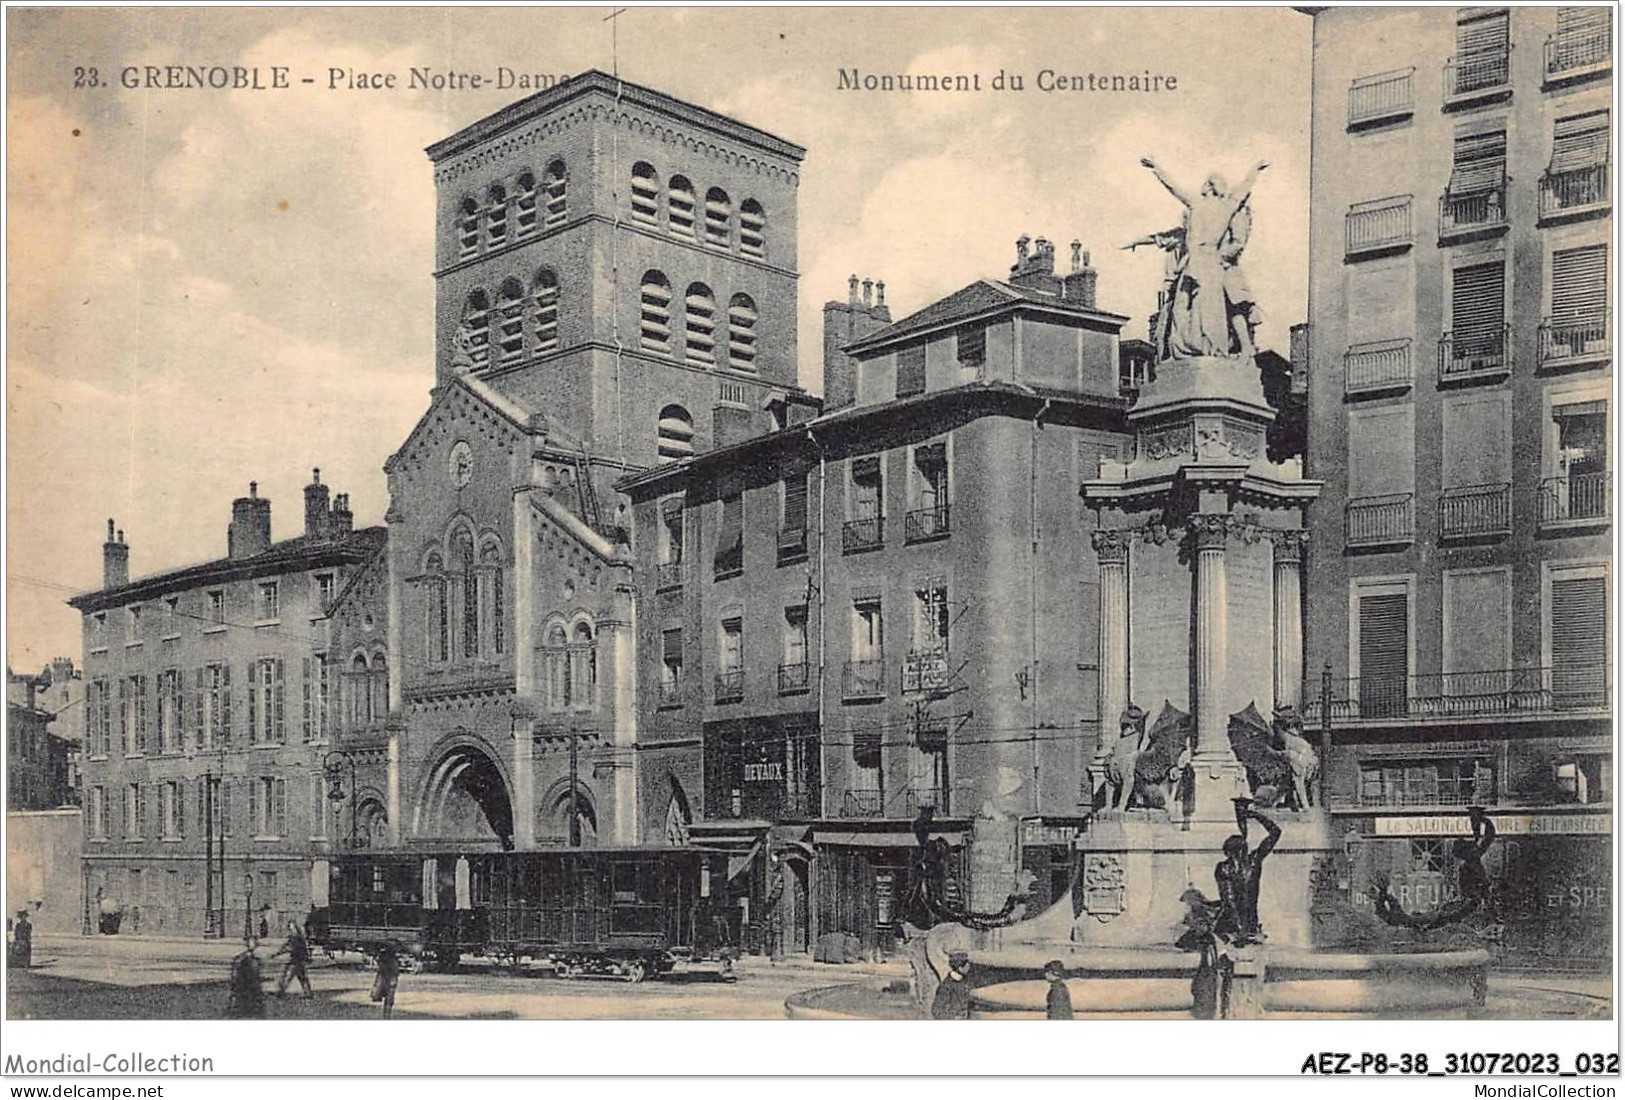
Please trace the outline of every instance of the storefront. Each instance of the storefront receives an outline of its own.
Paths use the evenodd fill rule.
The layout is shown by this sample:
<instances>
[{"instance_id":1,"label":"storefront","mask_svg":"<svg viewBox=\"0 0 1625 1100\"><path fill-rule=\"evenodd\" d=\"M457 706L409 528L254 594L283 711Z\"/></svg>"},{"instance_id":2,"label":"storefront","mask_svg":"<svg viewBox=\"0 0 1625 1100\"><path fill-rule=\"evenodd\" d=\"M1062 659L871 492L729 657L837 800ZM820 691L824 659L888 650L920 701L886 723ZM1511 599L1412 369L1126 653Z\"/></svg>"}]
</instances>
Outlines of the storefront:
<instances>
[{"instance_id":1,"label":"storefront","mask_svg":"<svg viewBox=\"0 0 1625 1100\"><path fill-rule=\"evenodd\" d=\"M907 822L892 821L843 822L814 827L811 840L815 849L815 914L819 936L833 932L857 938L859 953L866 958L888 956L900 948L910 892L915 888L912 867L917 841ZM945 886L949 900L957 904L962 898L960 887L966 873L968 822L947 820L934 823L930 836L942 839L949 847L949 867Z\"/></svg>"}]
</instances>

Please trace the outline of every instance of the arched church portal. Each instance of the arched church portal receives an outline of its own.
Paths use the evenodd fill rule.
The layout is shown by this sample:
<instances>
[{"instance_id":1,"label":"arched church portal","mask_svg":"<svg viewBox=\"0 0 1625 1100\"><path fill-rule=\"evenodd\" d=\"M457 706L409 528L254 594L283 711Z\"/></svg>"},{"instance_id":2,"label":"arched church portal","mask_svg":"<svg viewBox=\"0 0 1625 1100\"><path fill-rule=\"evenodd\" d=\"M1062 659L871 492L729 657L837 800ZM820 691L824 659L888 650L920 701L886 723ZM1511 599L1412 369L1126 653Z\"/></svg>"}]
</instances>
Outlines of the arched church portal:
<instances>
[{"instance_id":1,"label":"arched church portal","mask_svg":"<svg viewBox=\"0 0 1625 1100\"><path fill-rule=\"evenodd\" d=\"M513 814L511 798L499 768L489 755L473 745L457 745L446 751L432 769L418 819L417 837L429 839L464 841L495 841L505 849L513 845Z\"/></svg>"}]
</instances>

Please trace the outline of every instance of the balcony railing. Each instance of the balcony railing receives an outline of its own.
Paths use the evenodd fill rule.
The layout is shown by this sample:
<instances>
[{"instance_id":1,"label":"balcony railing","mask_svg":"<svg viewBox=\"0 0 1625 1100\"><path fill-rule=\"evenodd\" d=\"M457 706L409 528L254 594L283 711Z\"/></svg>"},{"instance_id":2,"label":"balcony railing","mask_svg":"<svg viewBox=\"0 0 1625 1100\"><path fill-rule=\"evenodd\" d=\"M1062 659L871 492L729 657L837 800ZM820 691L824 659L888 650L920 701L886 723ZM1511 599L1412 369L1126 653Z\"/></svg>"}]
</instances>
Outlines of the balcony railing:
<instances>
[{"instance_id":1,"label":"balcony railing","mask_svg":"<svg viewBox=\"0 0 1625 1100\"><path fill-rule=\"evenodd\" d=\"M1345 353L1345 393L1351 395L1407 389L1412 386L1414 370L1411 339L1407 338L1351 345Z\"/></svg>"},{"instance_id":2,"label":"balcony railing","mask_svg":"<svg viewBox=\"0 0 1625 1100\"><path fill-rule=\"evenodd\" d=\"M718 547L713 561L714 579L721 579L738 575L743 571L743 546L742 542L723 547Z\"/></svg>"},{"instance_id":3,"label":"balcony railing","mask_svg":"<svg viewBox=\"0 0 1625 1100\"><path fill-rule=\"evenodd\" d=\"M880 698L886 694L885 660L846 661L843 671L843 696L846 700Z\"/></svg>"},{"instance_id":4,"label":"balcony railing","mask_svg":"<svg viewBox=\"0 0 1625 1100\"><path fill-rule=\"evenodd\" d=\"M842 816L849 818L870 818L882 816L884 808L884 799L881 791L875 790L845 792L842 803Z\"/></svg>"},{"instance_id":5,"label":"balcony railing","mask_svg":"<svg viewBox=\"0 0 1625 1100\"><path fill-rule=\"evenodd\" d=\"M1510 325L1504 324L1487 332L1466 336L1457 336L1447 332L1440 340L1438 353L1440 382L1472 381L1483 377L1497 378L1511 372Z\"/></svg>"},{"instance_id":6,"label":"balcony railing","mask_svg":"<svg viewBox=\"0 0 1625 1100\"><path fill-rule=\"evenodd\" d=\"M1510 51L1508 46L1503 46L1453 58L1444 66L1444 82L1447 106L1453 105L1451 101L1457 102L1510 92Z\"/></svg>"},{"instance_id":7,"label":"balcony railing","mask_svg":"<svg viewBox=\"0 0 1625 1100\"><path fill-rule=\"evenodd\" d=\"M921 809L929 807L935 810L938 816L946 816L949 812L949 795L947 791L929 787L909 787L903 793L903 817L915 818Z\"/></svg>"},{"instance_id":8,"label":"balcony railing","mask_svg":"<svg viewBox=\"0 0 1625 1100\"><path fill-rule=\"evenodd\" d=\"M1351 82L1348 97L1348 127L1353 128L1410 117L1414 110L1414 67L1359 78Z\"/></svg>"},{"instance_id":9,"label":"balcony railing","mask_svg":"<svg viewBox=\"0 0 1625 1100\"><path fill-rule=\"evenodd\" d=\"M947 537L951 529L950 505L942 504L932 508L912 510L905 514L905 542L910 543L928 541Z\"/></svg>"},{"instance_id":10,"label":"balcony railing","mask_svg":"<svg viewBox=\"0 0 1625 1100\"><path fill-rule=\"evenodd\" d=\"M662 562L657 564L656 573L656 579L657 591L665 591L682 588L683 582L683 562Z\"/></svg>"},{"instance_id":11,"label":"balcony railing","mask_svg":"<svg viewBox=\"0 0 1625 1100\"><path fill-rule=\"evenodd\" d=\"M738 702L744 699L744 681L745 675L742 669L717 672L714 678L714 699L718 704Z\"/></svg>"},{"instance_id":12,"label":"balcony railing","mask_svg":"<svg viewBox=\"0 0 1625 1100\"><path fill-rule=\"evenodd\" d=\"M1611 473L1599 472L1542 479L1540 490L1540 522L1543 527L1590 524L1609 520L1611 510Z\"/></svg>"},{"instance_id":13,"label":"balcony railing","mask_svg":"<svg viewBox=\"0 0 1625 1100\"><path fill-rule=\"evenodd\" d=\"M780 563L805 558L808 552L808 533L804 526L782 528L779 532L777 543L777 554Z\"/></svg>"},{"instance_id":14,"label":"balcony railing","mask_svg":"<svg viewBox=\"0 0 1625 1100\"><path fill-rule=\"evenodd\" d=\"M1549 170L1539 178L1539 216L1544 219L1606 210L1611 201L1609 186L1609 168L1606 163L1554 172Z\"/></svg>"},{"instance_id":15,"label":"balcony railing","mask_svg":"<svg viewBox=\"0 0 1625 1100\"><path fill-rule=\"evenodd\" d=\"M778 666L777 682L779 694L783 695L803 693L810 689L810 664L805 662L791 664L782 664Z\"/></svg>"},{"instance_id":16,"label":"balcony railing","mask_svg":"<svg viewBox=\"0 0 1625 1100\"><path fill-rule=\"evenodd\" d=\"M1500 181L1485 189L1461 193L1444 192L1440 200L1439 231L1441 238L1468 233L1485 232L1503 229L1508 225L1506 200L1509 181L1504 175Z\"/></svg>"},{"instance_id":17,"label":"balcony railing","mask_svg":"<svg viewBox=\"0 0 1625 1100\"><path fill-rule=\"evenodd\" d=\"M1578 32L1569 32L1550 36L1545 43L1545 72L1547 79L1559 78L1608 65L1611 60L1610 28L1605 24L1598 27Z\"/></svg>"},{"instance_id":18,"label":"balcony railing","mask_svg":"<svg viewBox=\"0 0 1625 1100\"><path fill-rule=\"evenodd\" d=\"M658 705L664 707L681 706L683 685L681 679L670 681L662 681L658 688Z\"/></svg>"},{"instance_id":19,"label":"balcony railing","mask_svg":"<svg viewBox=\"0 0 1625 1100\"><path fill-rule=\"evenodd\" d=\"M1352 205L1345 217L1345 258L1409 248L1413 241L1412 211L1412 196L1406 195L1367 201Z\"/></svg>"},{"instance_id":20,"label":"balcony railing","mask_svg":"<svg viewBox=\"0 0 1625 1100\"><path fill-rule=\"evenodd\" d=\"M1333 678L1329 681L1329 715L1333 725L1375 720L1434 721L1472 717L1523 716L1606 709L1609 704L1609 668L1601 663L1555 667L1406 675ZM1323 722L1324 683L1310 679L1304 684L1305 722L1311 728Z\"/></svg>"},{"instance_id":21,"label":"balcony railing","mask_svg":"<svg viewBox=\"0 0 1625 1100\"><path fill-rule=\"evenodd\" d=\"M1469 806L1474 805L1489 807L1499 804L1491 772L1489 782L1464 781L1460 782L1440 781L1436 787L1424 786L1414 788L1360 792L1359 806L1374 808L1400 808Z\"/></svg>"},{"instance_id":22,"label":"balcony railing","mask_svg":"<svg viewBox=\"0 0 1625 1100\"><path fill-rule=\"evenodd\" d=\"M1511 534L1511 483L1444 488L1439 501L1439 537L1444 538L1483 538Z\"/></svg>"},{"instance_id":23,"label":"balcony railing","mask_svg":"<svg viewBox=\"0 0 1625 1100\"><path fill-rule=\"evenodd\" d=\"M1349 547L1376 547L1408 544L1414 540L1414 494L1404 493L1350 499L1345 507L1346 543Z\"/></svg>"},{"instance_id":24,"label":"balcony railing","mask_svg":"<svg viewBox=\"0 0 1625 1100\"><path fill-rule=\"evenodd\" d=\"M1547 319L1540 327L1540 341L1541 361L1543 365L1593 359L1607 359L1610 355L1611 347L1608 310L1604 310L1600 315L1582 318Z\"/></svg>"},{"instance_id":25,"label":"balcony railing","mask_svg":"<svg viewBox=\"0 0 1625 1100\"><path fill-rule=\"evenodd\" d=\"M843 525L843 553L853 553L881 548L884 544L884 519L878 516L848 521Z\"/></svg>"}]
</instances>

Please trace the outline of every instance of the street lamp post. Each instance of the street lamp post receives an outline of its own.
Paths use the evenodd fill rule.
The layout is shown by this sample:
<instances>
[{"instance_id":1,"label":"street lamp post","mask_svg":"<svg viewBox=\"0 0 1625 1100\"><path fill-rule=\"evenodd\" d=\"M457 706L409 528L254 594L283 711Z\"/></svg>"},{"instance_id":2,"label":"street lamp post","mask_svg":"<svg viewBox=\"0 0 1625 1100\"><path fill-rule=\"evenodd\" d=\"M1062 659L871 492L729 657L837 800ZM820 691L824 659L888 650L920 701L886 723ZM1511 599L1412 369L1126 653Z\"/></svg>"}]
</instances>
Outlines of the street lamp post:
<instances>
[{"instance_id":1,"label":"street lamp post","mask_svg":"<svg viewBox=\"0 0 1625 1100\"><path fill-rule=\"evenodd\" d=\"M254 941L252 920L253 878L252 868L245 869L243 882L244 886L245 904L244 938L245 946L251 946Z\"/></svg>"},{"instance_id":2,"label":"street lamp post","mask_svg":"<svg viewBox=\"0 0 1625 1100\"><path fill-rule=\"evenodd\" d=\"M357 849L358 819L357 792L357 764L353 754L340 750L336 750L324 756L323 767L329 782L328 800L334 805L335 815L346 797L341 774L347 766L349 774L348 800L350 804L350 835L347 847L352 850Z\"/></svg>"}]
</instances>

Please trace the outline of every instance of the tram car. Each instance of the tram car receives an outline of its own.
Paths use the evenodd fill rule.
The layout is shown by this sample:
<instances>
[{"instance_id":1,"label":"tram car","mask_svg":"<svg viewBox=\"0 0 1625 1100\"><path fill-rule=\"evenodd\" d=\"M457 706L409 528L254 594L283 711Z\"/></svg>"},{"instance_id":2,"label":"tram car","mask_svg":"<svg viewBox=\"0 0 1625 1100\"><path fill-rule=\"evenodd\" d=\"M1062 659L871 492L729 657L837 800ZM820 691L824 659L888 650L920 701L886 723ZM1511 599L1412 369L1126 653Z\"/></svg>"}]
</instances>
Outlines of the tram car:
<instances>
[{"instance_id":1,"label":"tram car","mask_svg":"<svg viewBox=\"0 0 1625 1100\"><path fill-rule=\"evenodd\" d=\"M563 977L602 974L637 981L671 971L678 962L717 957L726 947L713 941L701 894L701 852L668 848L597 848L508 852L370 852L342 855L330 861L328 903L312 910L310 936L323 948L376 954L387 942L424 965L447 969L464 955L485 956L515 965L527 959L548 959Z\"/></svg>"}]
</instances>

